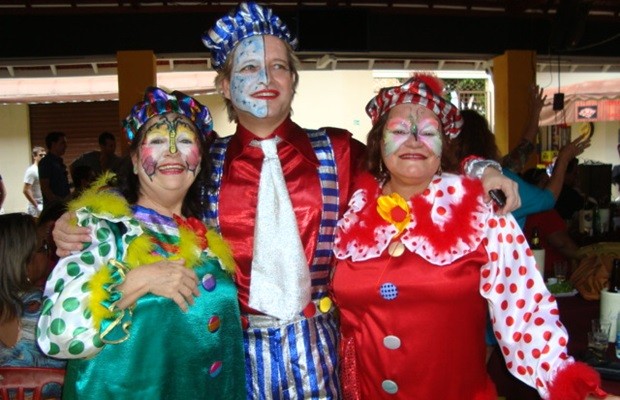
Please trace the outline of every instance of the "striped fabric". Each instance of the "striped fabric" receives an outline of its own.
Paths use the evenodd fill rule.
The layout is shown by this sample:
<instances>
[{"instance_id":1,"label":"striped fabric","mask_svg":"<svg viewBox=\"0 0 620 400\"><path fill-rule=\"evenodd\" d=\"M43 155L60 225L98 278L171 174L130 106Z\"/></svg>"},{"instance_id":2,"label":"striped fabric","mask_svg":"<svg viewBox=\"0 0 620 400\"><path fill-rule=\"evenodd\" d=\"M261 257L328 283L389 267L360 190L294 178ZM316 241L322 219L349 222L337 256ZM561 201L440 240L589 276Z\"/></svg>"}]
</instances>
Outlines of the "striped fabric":
<instances>
[{"instance_id":1,"label":"striped fabric","mask_svg":"<svg viewBox=\"0 0 620 400\"><path fill-rule=\"evenodd\" d=\"M340 399L340 385L337 372L338 326L332 310L325 313L318 311L314 316L307 318L302 314L293 322L282 324L276 319L261 315L246 315L250 326L244 332L244 344L246 355L246 370L248 399L273 400L285 399ZM315 305L327 294L335 227L338 219L338 198L337 171L332 146L325 130L306 130L320 164L318 171L322 188L323 210L317 245L311 266L312 298ZM207 224L219 230L218 208L219 190L221 183L225 153L230 137L216 140L211 149L211 158L213 163L212 186L208 192L209 207L206 213Z\"/></svg>"},{"instance_id":2,"label":"striped fabric","mask_svg":"<svg viewBox=\"0 0 620 400\"><path fill-rule=\"evenodd\" d=\"M202 35L203 44L211 51L211 62L214 69L219 70L226 61L228 56L239 42L251 36L266 35L273 35L283 40L295 49L298 42L285 23L269 8L251 1L241 3L227 14L219 19L212 28Z\"/></svg>"},{"instance_id":3,"label":"striped fabric","mask_svg":"<svg viewBox=\"0 0 620 400\"><path fill-rule=\"evenodd\" d=\"M366 112L370 117L374 126L379 119L397 105L404 104L418 104L429 109L438 116L442 124L443 133L447 135L451 138L457 137L463 124L462 118L458 111L457 107L442 97L443 89L443 82L433 75L425 74L417 74L400 86L388 87L382 88L374 98L370 100L366 106Z\"/></svg>"},{"instance_id":4,"label":"striped fabric","mask_svg":"<svg viewBox=\"0 0 620 400\"><path fill-rule=\"evenodd\" d=\"M169 257L178 252L179 238L179 231L176 222L171 218L163 216L150 209L137 205L131 208L135 218L140 221L142 227L145 233L149 235L151 242L155 245L154 252L165 257Z\"/></svg>"}]
</instances>

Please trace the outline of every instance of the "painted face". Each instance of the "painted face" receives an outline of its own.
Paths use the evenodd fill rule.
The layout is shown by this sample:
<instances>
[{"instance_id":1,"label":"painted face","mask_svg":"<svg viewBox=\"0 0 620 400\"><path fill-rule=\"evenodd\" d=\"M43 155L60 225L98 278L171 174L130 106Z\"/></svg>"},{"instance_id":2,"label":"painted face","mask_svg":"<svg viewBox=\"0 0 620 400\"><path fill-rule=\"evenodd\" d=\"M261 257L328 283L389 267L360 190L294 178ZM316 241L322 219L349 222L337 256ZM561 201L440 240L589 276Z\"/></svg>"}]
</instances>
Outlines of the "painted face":
<instances>
[{"instance_id":1,"label":"painted face","mask_svg":"<svg viewBox=\"0 0 620 400\"><path fill-rule=\"evenodd\" d=\"M440 165L440 158L442 147L440 122L434 113L425 107L415 104L400 104L390 110L383 132L383 143L382 152L383 160L392 178L414 185L426 185L428 180L432 179Z\"/></svg>"},{"instance_id":2,"label":"painted face","mask_svg":"<svg viewBox=\"0 0 620 400\"><path fill-rule=\"evenodd\" d=\"M267 118L274 117L282 120L289 114L293 95L293 78L288 60L288 54L286 46L282 40L270 35L260 35L247 38L239 43L234 53L233 64L230 83L223 85L224 93L231 101L237 110L248 113L257 118Z\"/></svg>"},{"instance_id":3,"label":"painted face","mask_svg":"<svg viewBox=\"0 0 620 400\"><path fill-rule=\"evenodd\" d=\"M408 115L405 113L397 113L402 115L395 115L389 118L383 131L384 151L385 156L389 156L396 151L406 142L412 138L422 143L432 151L437 156L441 156L442 149L441 130L438 119L433 112L423 106L415 105L415 108L411 108Z\"/></svg>"},{"instance_id":4,"label":"painted face","mask_svg":"<svg viewBox=\"0 0 620 400\"><path fill-rule=\"evenodd\" d=\"M231 101L241 110L246 111L259 118L264 118L267 114L267 100L260 97L254 97L253 94L259 92L269 84L267 71L265 67L265 49L263 36L253 36L241 41L238 45L233 61L233 69L230 86L231 96Z\"/></svg>"},{"instance_id":5,"label":"painted face","mask_svg":"<svg viewBox=\"0 0 620 400\"><path fill-rule=\"evenodd\" d=\"M167 175L177 175L190 172L194 178L199 169L201 159L198 138L191 123L185 117L171 113L160 117L147 129L140 150L140 163L145 174L152 180L156 173Z\"/></svg>"}]
</instances>

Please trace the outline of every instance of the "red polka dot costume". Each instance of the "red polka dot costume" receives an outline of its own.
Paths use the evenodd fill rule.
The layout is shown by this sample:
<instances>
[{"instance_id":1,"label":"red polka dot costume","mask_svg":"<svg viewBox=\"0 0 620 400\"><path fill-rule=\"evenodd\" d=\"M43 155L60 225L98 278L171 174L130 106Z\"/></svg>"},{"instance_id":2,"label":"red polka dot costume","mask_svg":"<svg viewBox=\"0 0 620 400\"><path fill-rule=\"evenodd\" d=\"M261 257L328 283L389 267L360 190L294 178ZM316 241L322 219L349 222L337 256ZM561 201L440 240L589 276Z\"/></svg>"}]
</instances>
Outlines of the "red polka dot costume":
<instances>
[{"instance_id":1,"label":"red polka dot costume","mask_svg":"<svg viewBox=\"0 0 620 400\"><path fill-rule=\"evenodd\" d=\"M512 215L500 216L493 213L492 206L484 203L481 182L449 174L435 177L427 189L407 201L407 221L396 207L386 213L390 219L407 222L400 232L397 224L386 220L377 210L381 189L373 176L364 177L349 204L349 209L338 225L335 251L337 262L332 284L333 295L341 313L341 330L342 382L345 399L462 399L493 400L497 398L494 386L486 373L484 333L487 309L490 313L494 330L511 374L537 390L544 399L584 399L588 393L605 395L598 387L599 376L586 365L576 362L567 353L567 333L559 319L556 301L548 291L536 269L534 258L518 225Z\"/></svg>"}]
</instances>

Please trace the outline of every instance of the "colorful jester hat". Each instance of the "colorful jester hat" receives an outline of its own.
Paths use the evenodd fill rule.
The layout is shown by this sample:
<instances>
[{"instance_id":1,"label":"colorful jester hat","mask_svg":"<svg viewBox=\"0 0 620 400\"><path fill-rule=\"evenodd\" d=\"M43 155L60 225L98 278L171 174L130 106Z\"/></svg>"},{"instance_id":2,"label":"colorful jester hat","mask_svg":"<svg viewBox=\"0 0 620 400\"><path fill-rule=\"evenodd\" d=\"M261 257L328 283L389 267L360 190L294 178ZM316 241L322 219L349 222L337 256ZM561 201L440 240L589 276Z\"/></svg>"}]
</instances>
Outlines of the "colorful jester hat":
<instances>
[{"instance_id":1,"label":"colorful jester hat","mask_svg":"<svg viewBox=\"0 0 620 400\"><path fill-rule=\"evenodd\" d=\"M211 51L212 65L214 69L219 70L224 64L228 56L239 42L249 37L260 35L272 35L277 37L289 44L294 50L297 46L297 40L292 34L289 29L279 17L273 13L271 9L252 2L243 2L217 21L214 26L210 29L202 36L202 40L205 46Z\"/></svg>"},{"instance_id":2,"label":"colorful jester hat","mask_svg":"<svg viewBox=\"0 0 620 400\"><path fill-rule=\"evenodd\" d=\"M436 76L429 74L421 73L414 76L400 86L382 88L376 96L370 100L366 107L366 111L372 120L373 126L385 114L394 107L400 104L418 104L427 108L437 115L441 122L443 133L447 135L451 138L455 138L460 133L460 129L463 123L462 118L457 108L443 97L444 86L443 82Z\"/></svg>"},{"instance_id":3,"label":"colorful jester hat","mask_svg":"<svg viewBox=\"0 0 620 400\"><path fill-rule=\"evenodd\" d=\"M178 91L174 91L169 93L162 89L157 87L148 87L145 92L143 101L136 104L123 122L123 129L129 140L133 140L136 136L140 128L150 119L156 116L168 113L174 113L185 116L194 123L198 131L203 138L207 138L212 132L213 124L211 115L209 109L190 96Z\"/></svg>"}]
</instances>

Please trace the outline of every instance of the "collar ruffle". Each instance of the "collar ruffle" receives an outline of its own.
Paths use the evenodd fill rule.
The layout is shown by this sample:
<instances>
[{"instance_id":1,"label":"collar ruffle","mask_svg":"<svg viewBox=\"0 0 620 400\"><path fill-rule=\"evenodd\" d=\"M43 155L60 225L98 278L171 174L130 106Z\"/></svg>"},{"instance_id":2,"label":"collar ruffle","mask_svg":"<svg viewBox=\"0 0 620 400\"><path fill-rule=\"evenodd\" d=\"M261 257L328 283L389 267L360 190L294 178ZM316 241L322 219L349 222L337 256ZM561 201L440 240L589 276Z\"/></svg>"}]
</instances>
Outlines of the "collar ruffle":
<instances>
[{"instance_id":1,"label":"collar ruffle","mask_svg":"<svg viewBox=\"0 0 620 400\"><path fill-rule=\"evenodd\" d=\"M359 189L354 193L349 203L349 209L338 224L334 251L337 259L345 259L350 257L352 261L362 261L380 257L392 242L401 242L409 252L414 252L435 265L446 265L475 250L484 238L484 229L487 220L492 214L492 205L484 203L482 186L479 180L444 173L440 176L435 176L429 186L422 194L414 196L407 201L410 212L410 221L399 236L397 227L382 218L377 210L377 200L381 194L381 188L376 180L369 174L360 179Z\"/></svg>"}]
</instances>

